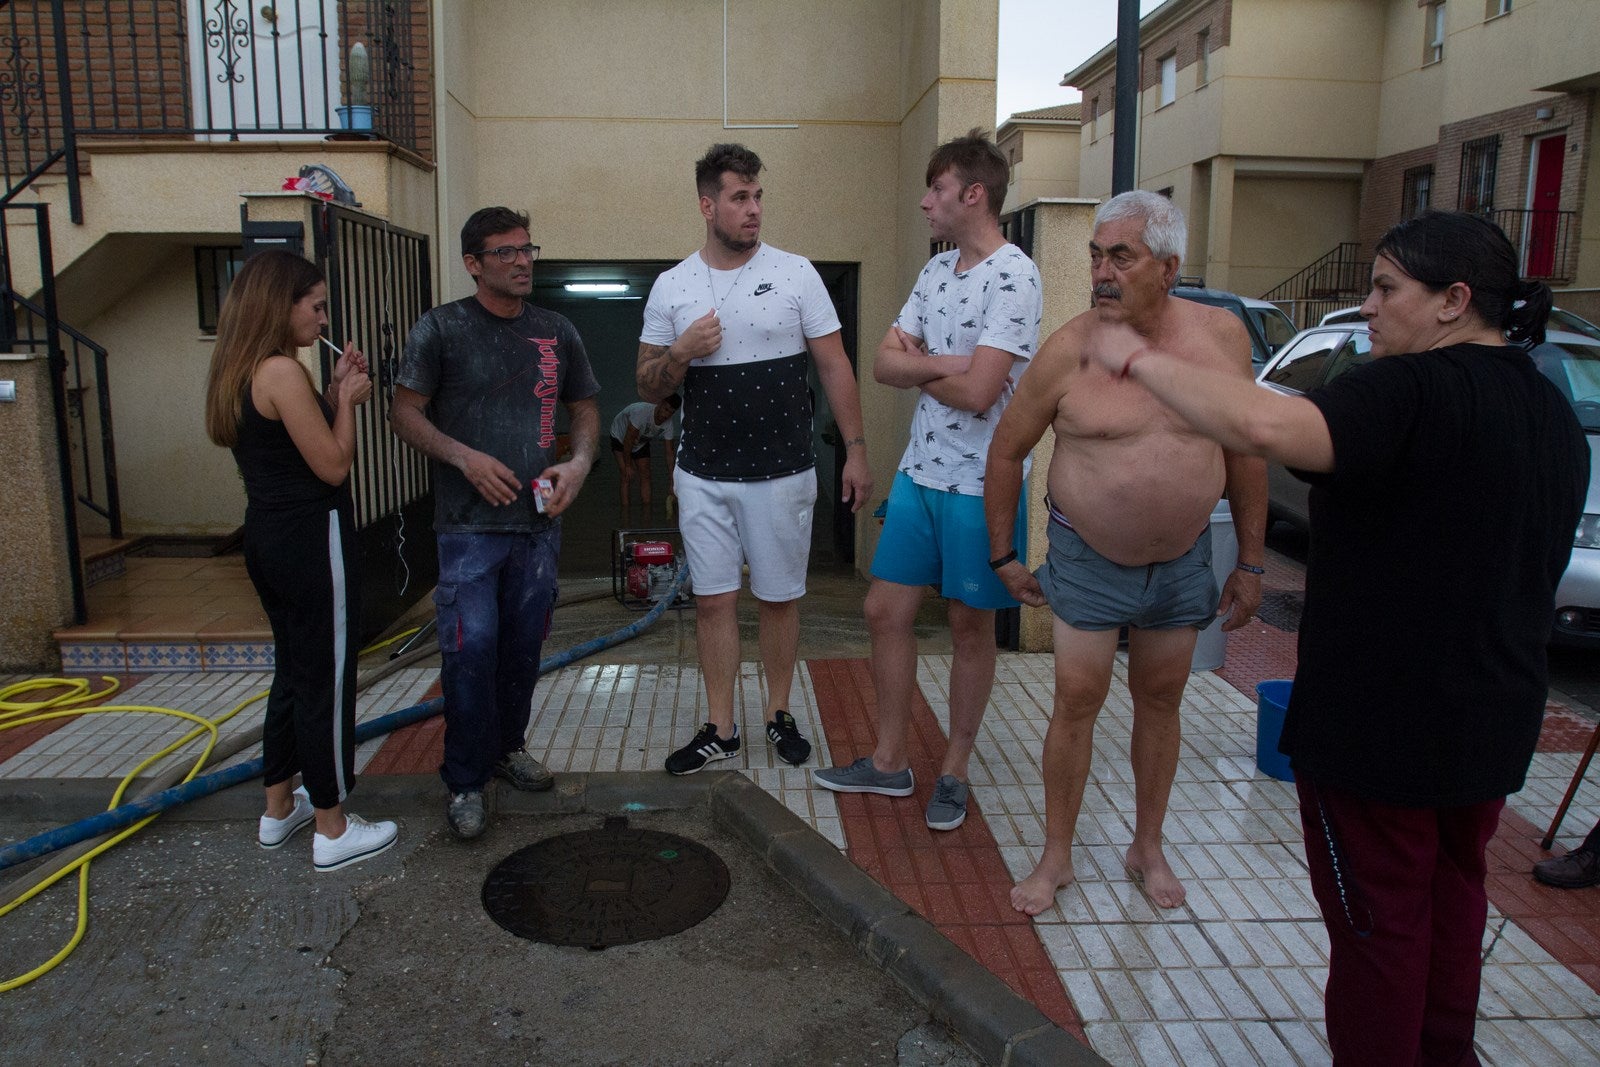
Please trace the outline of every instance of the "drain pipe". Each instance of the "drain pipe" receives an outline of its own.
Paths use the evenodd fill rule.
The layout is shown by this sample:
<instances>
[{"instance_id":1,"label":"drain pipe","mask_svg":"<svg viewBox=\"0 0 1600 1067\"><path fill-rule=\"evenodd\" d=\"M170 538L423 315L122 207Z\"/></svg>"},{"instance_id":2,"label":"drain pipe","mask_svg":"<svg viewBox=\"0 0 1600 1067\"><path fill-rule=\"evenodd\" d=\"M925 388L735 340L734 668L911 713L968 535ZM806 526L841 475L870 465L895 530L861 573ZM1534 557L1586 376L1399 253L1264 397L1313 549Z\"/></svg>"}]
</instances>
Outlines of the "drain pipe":
<instances>
[{"instance_id":1,"label":"drain pipe","mask_svg":"<svg viewBox=\"0 0 1600 1067\"><path fill-rule=\"evenodd\" d=\"M0 871L125 827L147 817L254 778L263 772L263 759L258 757L58 828L0 848ZM540 673L546 673L636 637L659 619L676 600L688 577L688 565L682 566L661 599L646 614L626 627L557 653L541 662ZM441 713L445 702L440 697L357 724L354 741L359 744Z\"/></svg>"}]
</instances>

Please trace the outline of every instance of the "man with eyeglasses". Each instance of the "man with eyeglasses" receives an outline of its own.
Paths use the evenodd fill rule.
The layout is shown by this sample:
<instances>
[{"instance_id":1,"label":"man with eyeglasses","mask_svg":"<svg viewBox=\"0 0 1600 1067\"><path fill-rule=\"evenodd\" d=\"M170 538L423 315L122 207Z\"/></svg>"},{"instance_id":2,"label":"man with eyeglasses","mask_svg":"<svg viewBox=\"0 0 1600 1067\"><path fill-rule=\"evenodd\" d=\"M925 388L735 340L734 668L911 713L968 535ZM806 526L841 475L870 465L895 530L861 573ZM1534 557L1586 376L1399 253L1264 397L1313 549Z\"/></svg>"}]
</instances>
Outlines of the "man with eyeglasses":
<instances>
[{"instance_id":1,"label":"man with eyeglasses","mask_svg":"<svg viewBox=\"0 0 1600 1067\"><path fill-rule=\"evenodd\" d=\"M566 317L528 303L538 248L529 241L528 216L502 206L475 211L461 230L464 267L477 283L475 295L430 310L415 324L402 357L390 417L395 434L432 461L439 568L436 604L446 727L441 775L450 794L446 817L457 838L474 839L488 827L483 793L492 775L519 789L537 791L553 786L551 773L523 748L543 642L551 627L561 535L559 516L575 501L596 456L599 431L598 388L581 338ZM558 401L569 414L571 456L560 459L556 426Z\"/></svg>"},{"instance_id":2,"label":"man with eyeglasses","mask_svg":"<svg viewBox=\"0 0 1600 1067\"><path fill-rule=\"evenodd\" d=\"M704 247L658 277L645 309L636 375L640 395L656 403L682 389L683 423L674 474L681 530L696 601L696 646L707 695L707 721L687 744L666 758L666 770L682 776L738 754L742 744L733 706L741 653L737 603L745 563L758 606L767 738L782 761L799 767L812 750L788 708L798 646L799 600L805 592L812 520L817 491L808 367L813 360L846 448L840 499L857 512L872 493L857 386L842 340L840 322L822 281L810 261L761 243L760 157L740 144L717 144L696 163L695 178L706 234Z\"/></svg>"}]
</instances>

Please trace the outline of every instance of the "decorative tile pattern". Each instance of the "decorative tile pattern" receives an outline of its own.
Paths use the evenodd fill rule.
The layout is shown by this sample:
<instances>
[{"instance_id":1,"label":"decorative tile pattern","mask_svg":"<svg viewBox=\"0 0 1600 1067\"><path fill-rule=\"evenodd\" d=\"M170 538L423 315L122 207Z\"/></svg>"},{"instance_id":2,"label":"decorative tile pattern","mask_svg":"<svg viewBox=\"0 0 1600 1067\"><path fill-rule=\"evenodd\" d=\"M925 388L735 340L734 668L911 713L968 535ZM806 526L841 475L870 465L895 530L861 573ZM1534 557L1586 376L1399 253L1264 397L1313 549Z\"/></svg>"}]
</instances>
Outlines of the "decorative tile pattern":
<instances>
[{"instance_id":1,"label":"decorative tile pattern","mask_svg":"<svg viewBox=\"0 0 1600 1067\"><path fill-rule=\"evenodd\" d=\"M125 644L128 670L138 672L183 672L200 670L202 666L201 646L194 642L139 643L129 642Z\"/></svg>"},{"instance_id":2,"label":"decorative tile pattern","mask_svg":"<svg viewBox=\"0 0 1600 1067\"><path fill-rule=\"evenodd\" d=\"M123 575L126 570L126 555L119 551L95 559L87 560L84 566L86 587L91 587L103 581Z\"/></svg>"},{"instance_id":3,"label":"decorative tile pattern","mask_svg":"<svg viewBox=\"0 0 1600 1067\"><path fill-rule=\"evenodd\" d=\"M207 671L251 671L272 670L275 665L275 645L271 642L229 642L218 644L206 644L202 646L203 669Z\"/></svg>"},{"instance_id":4,"label":"decorative tile pattern","mask_svg":"<svg viewBox=\"0 0 1600 1067\"><path fill-rule=\"evenodd\" d=\"M69 673L105 670L120 672L128 669L125 647L119 642L105 643L63 643L59 645L64 671Z\"/></svg>"}]
</instances>

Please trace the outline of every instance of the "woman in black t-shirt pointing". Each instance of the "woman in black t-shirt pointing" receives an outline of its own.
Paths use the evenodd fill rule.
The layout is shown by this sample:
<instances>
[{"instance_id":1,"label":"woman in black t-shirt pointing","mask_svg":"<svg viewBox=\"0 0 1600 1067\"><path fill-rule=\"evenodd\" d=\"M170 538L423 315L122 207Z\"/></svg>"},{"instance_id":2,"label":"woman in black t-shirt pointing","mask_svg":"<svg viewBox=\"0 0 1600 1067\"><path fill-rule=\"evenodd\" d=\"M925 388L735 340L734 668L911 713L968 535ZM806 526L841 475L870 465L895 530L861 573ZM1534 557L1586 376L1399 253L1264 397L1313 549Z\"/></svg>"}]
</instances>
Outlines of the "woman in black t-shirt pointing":
<instances>
[{"instance_id":1,"label":"woman in black t-shirt pointing","mask_svg":"<svg viewBox=\"0 0 1600 1067\"><path fill-rule=\"evenodd\" d=\"M370 823L342 807L354 780L354 740L358 638L353 515L348 475L355 453L355 408L372 394L364 356L349 344L336 364L327 392L319 397L296 351L316 344L326 323L327 288L317 267L296 255L268 250L249 259L234 280L219 313L217 338L207 388L206 429L214 443L232 449L247 491L244 544L247 569L271 624L275 645L275 670L262 730L267 811L260 819L258 839L263 848L280 848L298 829L314 821L313 857L315 870L333 870L382 852L396 841L394 822Z\"/></svg>"},{"instance_id":2,"label":"woman in black t-shirt pointing","mask_svg":"<svg viewBox=\"0 0 1600 1067\"><path fill-rule=\"evenodd\" d=\"M1297 669L1280 746L1295 771L1311 883L1330 937L1326 1025L1336 1065L1476 1064L1473 1040L1487 904L1485 850L1508 795L1521 788L1542 724L1555 588L1568 562L1588 483L1588 444L1566 398L1535 367L1524 346L1541 343L1552 297L1546 285L1519 280L1517 252L1499 229L1480 217L1430 211L1393 227L1377 245L1371 292L1363 305L1375 358L1300 398L1283 395L1164 356L1126 327L1092 337L1083 356L1132 389L1146 390L1224 448L1275 460L1312 485L1310 549Z\"/></svg>"}]
</instances>

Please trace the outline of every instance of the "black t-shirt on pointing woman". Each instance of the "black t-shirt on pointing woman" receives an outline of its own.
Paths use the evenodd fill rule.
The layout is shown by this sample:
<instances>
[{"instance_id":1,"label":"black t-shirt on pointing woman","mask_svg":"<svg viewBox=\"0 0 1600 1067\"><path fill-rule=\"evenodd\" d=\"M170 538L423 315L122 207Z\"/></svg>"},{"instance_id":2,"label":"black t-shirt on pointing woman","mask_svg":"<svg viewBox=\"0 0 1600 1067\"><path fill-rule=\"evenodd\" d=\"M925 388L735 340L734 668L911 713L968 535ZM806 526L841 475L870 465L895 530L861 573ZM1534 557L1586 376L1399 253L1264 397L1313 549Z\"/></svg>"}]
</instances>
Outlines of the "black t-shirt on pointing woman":
<instances>
[{"instance_id":1,"label":"black t-shirt on pointing woman","mask_svg":"<svg viewBox=\"0 0 1600 1067\"><path fill-rule=\"evenodd\" d=\"M1463 345L1373 360L1308 395L1325 417L1332 439L1336 468L1329 474L1296 473L1313 486L1310 496L1312 534L1296 677L1280 746L1297 772L1380 803L1429 808L1479 803L1520 790L1540 731L1547 690L1546 646L1552 625L1554 590L1567 564L1589 483L1587 440L1568 403L1519 346Z\"/></svg>"}]
</instances>

